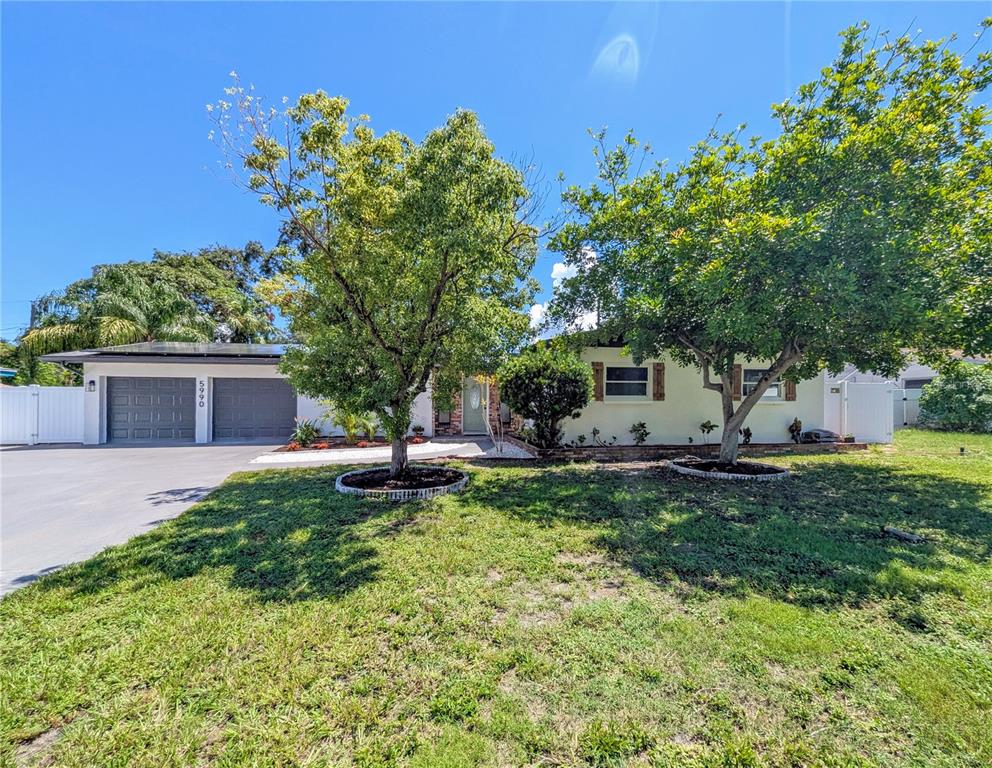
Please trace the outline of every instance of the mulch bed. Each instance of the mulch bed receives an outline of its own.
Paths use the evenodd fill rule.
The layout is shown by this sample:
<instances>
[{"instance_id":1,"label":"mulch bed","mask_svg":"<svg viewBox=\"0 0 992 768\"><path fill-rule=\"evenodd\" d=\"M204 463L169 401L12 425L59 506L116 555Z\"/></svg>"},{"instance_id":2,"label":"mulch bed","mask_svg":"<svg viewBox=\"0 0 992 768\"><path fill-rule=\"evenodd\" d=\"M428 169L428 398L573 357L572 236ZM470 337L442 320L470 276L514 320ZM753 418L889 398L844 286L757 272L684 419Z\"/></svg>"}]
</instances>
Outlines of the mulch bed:
<instances>
[{"instance_id":1,"label":"mulch bed","mask_svg":"<svg viewBox=\"0 0 992 768\"><path fill-rule=\"evenodd\" d=\"M394 479L389 479L389 469L377 469L354 474L342 479L342 484L351 487L367 490L381 490L385 491L406 490L416 490L446 486L459 481L464 476L461 472L443 467L417 467L409 468L401 477Z\"/></svg>"},{"instance_id":2,"label":"mulch bed","mask_svg":"<svg viewBox=\"0 0 992 768\"><path fill-rule=\"evenodd\" d=\"M678 460L673 462L678 465L696 470L707 472L754 476L761 475L774 475L783 473L783 469L764 464L742 461L734 464L712 460L694 460L690 458Z\"/></svg>"}]
</instances>

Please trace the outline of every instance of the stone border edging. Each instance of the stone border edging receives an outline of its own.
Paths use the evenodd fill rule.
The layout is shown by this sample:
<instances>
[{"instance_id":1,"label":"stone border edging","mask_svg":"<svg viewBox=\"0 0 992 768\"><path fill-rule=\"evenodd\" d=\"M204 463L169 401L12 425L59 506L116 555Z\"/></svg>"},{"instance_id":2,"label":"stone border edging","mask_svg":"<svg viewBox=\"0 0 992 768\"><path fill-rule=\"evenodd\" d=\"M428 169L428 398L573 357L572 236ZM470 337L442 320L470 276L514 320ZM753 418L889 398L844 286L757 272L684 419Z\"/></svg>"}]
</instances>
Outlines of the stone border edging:
<instances>
[{"instance_id":1,"label":"stone border edging","mask_svg":"<svg viewBox=\"0 0 992 768\"><path fill-rule=\"evenodd\" d=\"M387 465L356 470L341 474L336 478L335 487L338 492L359 497L381 499L392 501L423 500L461 491L468 483L469 475L461 470L451 470L458 472L462 475L461 479L448 485L421 489L383 490L365 489L347 486L342 482L344 478L351 476L389 468ZM433 468L428 465L412 464L410 468Z\"/></svg>"},{"instance_id":2,"label":"stone border edging","mask_svg":"<svg viewBox=\"0 0 992 768\"><path fill-rule=\"evenodd\" d=\"M790 470L759 462L749 462L760 466L771 467L780 470L774 474L766 474L752 475L705 471L678 464L674 460L666 462L673 470L681 474L709 479L740 481L772 481L784 479L790 476Z\"/></svg>"}]
</instances>

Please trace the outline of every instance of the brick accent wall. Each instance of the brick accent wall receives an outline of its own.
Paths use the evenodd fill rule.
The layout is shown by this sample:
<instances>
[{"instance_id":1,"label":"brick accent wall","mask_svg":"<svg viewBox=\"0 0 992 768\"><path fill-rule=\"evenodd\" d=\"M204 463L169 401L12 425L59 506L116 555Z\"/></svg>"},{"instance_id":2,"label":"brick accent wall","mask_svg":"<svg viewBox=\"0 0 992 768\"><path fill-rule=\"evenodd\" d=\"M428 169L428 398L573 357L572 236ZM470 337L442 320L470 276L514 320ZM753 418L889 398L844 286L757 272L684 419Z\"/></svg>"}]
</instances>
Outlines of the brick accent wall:
<instances>
[{"instance_id":1,"label":"brick accent wall","mask_svg":"<svg viewBox=\"0 0 992 768\"><path fill-rule=\"evenodd\" d=\"M440 411L434 410L434 434L440 436L461 434L462 430L462 412L461 393L459 392L454 397L453 409L450 412L450 422L446 424L442 424L438 419Z\"/></svg>"},{"instance_id":2,"label":"brick accent wall","mask_svg":"<svg viewBox=\"0 0 992 768\"><path fill-rule=\"evenodd\" d=\"M450 423L442 424L439 420L439 410L434 411L434 434L442 436L462 434L463 429L462 406L462 399L461 392L457 392L454 398L453 409L450 413ZM490 424L495 431L499 427L500 413L500 402L498 385L494 382L489 385L490 391L487 416Z\"/></svg>"}]
</instances>

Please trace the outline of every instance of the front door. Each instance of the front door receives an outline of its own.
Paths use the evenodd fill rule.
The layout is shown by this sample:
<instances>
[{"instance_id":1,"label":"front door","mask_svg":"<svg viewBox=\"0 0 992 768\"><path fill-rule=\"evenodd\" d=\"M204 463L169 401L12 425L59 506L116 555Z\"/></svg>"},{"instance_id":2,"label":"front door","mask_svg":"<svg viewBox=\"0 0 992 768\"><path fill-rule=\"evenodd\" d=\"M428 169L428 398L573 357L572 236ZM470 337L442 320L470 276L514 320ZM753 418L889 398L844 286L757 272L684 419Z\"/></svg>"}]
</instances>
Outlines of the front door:
<instances>
[{"instance_id":1,"label":"front door","mask_svg":"<svg viewBox=\"0 0 992 768\"><path fill-rule=\"evenodd\" d=\"M469 377L464 380L462 399L462 411L463 423L462 430L464 434L486 434L485 407L486 384L480 382L474 378Z\"/></svg>"}]
</instances>

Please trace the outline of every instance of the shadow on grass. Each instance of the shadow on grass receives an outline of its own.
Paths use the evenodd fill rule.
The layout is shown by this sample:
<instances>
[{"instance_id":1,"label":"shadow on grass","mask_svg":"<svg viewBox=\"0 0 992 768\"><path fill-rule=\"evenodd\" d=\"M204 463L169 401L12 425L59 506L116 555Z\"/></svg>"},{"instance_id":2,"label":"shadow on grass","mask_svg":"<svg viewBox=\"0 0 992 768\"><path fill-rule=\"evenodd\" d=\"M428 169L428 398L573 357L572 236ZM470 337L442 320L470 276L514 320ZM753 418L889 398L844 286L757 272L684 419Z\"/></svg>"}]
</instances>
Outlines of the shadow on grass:
<instances>
[{"instance_id":1,"label":"shadow on grass","mask_svg":"<svg viewBox=\"0 0 992 768\"><path fill-rule=\"evenodd\" d=\"M746 595L758 593L804 605L854 604L884 596L910 599L928 591L956 591L951 554L975 563L988 559L992 542L992 513L982 485L935 474L838 461L797 465L795 477L776 483L732 484L689 478L661 469L634 470L617 466L524 466L493 471L480 468L456 503L479 506L487 513L525 520L537 525L574 525L593 528L597 541L615 560L659 583L679 582L683 592ZM378 549L416 518L420 504L397 506L345 497L334 490L334 478L350 466L237 474L197 506L149 533L42 580L39 589L68 588L85 594L113 588L137 588L160 579L184 579L214 568L229 571L230 584L265 601L303 600L344 594L379 576ZM884 524L924 533L929 540L915 546L885 536L880 529ZM355 527L377 515L391 517L381 530Z\"/></svg>"},{"instance_id":2,"label":"shadow on grass","mask_svg":"<svg viewBox=\"0 0 992 768\"><path fill-rule=\"evenodd\" d=\"M603 529L597 541L618 561L657 583L678 582L695 590L742 596L758 593L808 606L854 604L885 596L911 599L929 591L957 592L947 553L978 563L988 559L992 542L992 511L981 484L878 466L834 462L797 465L793 478L773 483L731 484L684 477L663 469L632 470L607 465L579 468L561 466L551 473L518 476L514 483L479 483L468 486L469 499L543 525L574 523ZM881 530L883 524L927 533L927 542L913 545L888 537ZM932 572L921 578L916 569Z\"/></svg>"},{"instance_id":3,"label":"shadow on grass","mask_svg":"<svg viewBox=\"0 0 992 768\"><path fill-rule=\"evenodd\" d=\"M149 533L45 579L40 586L47 589L67 587L79 593L92 593L131 581L137 587L162 578L183 579L209 569L230 569L230 584L267 601L289 601L343 594L376 577L378 569L375 549L353 533L354 525L391 509L386 503L365 503L335 492L334 478L350 466L297 471L279 470L235 475L201 503Z\"/></svg>"}]
</instances>

